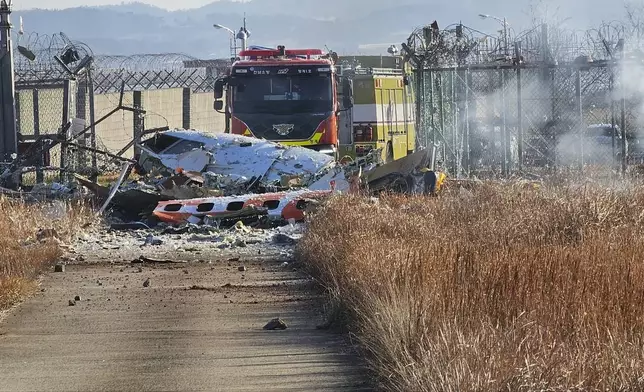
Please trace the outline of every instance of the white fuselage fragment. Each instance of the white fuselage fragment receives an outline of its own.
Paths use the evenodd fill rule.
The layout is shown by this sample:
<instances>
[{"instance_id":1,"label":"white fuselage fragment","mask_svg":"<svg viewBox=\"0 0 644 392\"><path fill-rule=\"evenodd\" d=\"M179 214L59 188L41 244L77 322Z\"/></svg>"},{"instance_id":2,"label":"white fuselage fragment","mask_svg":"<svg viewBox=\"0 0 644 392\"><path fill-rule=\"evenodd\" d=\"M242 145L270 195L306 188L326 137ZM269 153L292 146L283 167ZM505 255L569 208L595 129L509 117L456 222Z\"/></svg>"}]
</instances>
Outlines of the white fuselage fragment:
<instances>
[{"instance_id":1,"label":"white fuselage fragment","mask_svg":"<svg viewBox=\"0 0 644 392\"><path fill-rule=\"evenodd\" d=\"M146 146L147 142L141 145L142 153L140 163L144 166L152 166L155 160L161 163L167 171L174 172L178 170L214 173L220 177L232 176L236 180L230 182L238 185L237 179L244 177L264 187L278 186L283 176L296 176L301 178L300 184L305 187L312 184L325 175L336 166L334 158L319 152L301 147L291 147L268 141L239 135L225 134L208 135L195 131L175 130L161 133L179 139L175 143L156 153ZM179 153L170 153L181 150L181 142L193 148Z\"/></svg>"}]
</instances>

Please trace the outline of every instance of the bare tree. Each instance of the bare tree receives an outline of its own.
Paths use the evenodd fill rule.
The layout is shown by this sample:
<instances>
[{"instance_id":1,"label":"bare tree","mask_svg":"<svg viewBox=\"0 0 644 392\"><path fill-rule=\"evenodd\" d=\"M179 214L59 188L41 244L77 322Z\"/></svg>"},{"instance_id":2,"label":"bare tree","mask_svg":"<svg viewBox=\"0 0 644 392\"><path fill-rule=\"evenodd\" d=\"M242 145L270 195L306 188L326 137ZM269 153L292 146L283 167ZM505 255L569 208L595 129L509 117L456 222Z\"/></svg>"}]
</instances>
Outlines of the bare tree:
<instances>
[{"instance_id":1,"label":"bare tree","mask_svg":"<svg viewBox=\"0 0 644 392\"><path fill-rule=\"evenodd\" d=\"M567 62L573 60L584 53L583 46L576 34L572 31L564 28L564 24L571 18L561 16L559 4L552 0L530 0L526 13L530 21L530 27L516 39L522 41L524 46L533 50L530 60L540 60L545 58L552 62ZM547 26L547 36L543 36L543 26Z\"/></svg>"},{"instance_id":2,"label":"bare tree","mask_svg":"<svg viewBox=\"0 0 644 392\"><path fill-rule=\"evenodd\" d=\"M644 32L644 1L634 1L630 0L625 2L625 6L626 20L628 36L640 47L642 36Z\"/></svg>"}]
</instances>

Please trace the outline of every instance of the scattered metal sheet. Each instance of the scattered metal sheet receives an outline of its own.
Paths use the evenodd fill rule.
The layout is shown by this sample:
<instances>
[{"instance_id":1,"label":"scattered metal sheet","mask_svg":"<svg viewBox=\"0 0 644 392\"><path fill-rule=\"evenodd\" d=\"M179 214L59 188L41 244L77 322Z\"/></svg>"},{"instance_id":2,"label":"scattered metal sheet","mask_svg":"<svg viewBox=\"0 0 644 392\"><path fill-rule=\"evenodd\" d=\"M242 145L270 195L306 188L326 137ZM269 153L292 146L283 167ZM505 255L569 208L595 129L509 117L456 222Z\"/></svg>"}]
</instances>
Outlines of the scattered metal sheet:
<instances>
[{"instance_id":1,"label":"scattered metal sheet","mask_svg":"<svg viewBox=\"0 0 644 392\"><path fill-rule=\"evenodd\" d=\"M132 169L133 165L131 162L126 162L123 166L120 174L115 184L114 183L105 203L102 206L97 213L97 215L102 215L119 189L122 183L125 179L130 173Z\"/></svg>"},{"instance_id":2,"label":"scattered metal sheet","mask_svg":"<svg viewBox=\"0 0 644 392\"><path fill-rule=\"evenodd\" d=\"M140 256L139 258L131 261L132 264L142 264L146 263L155 264L183 264L188 262L180 260L160 259L155 259L143 256Z\"/></svg>"},{"instance_id":3,"label":"scattered metal sheet","mask_svg":"<svg viewBox=\"0 0 644 392\"><path fill-rule=\"evenodd\" d=\"M431 159L429 150L422 149L402 158L374 168L365 173L365 178L368 183L372 183L391 175L391 174L398 173L405 175L409 175L423 167L427 167L431 165Z\"/></svg>"},{"instance_id":4,"label":"scattered metal sheet","mask_svg":"<svg viewBox=\"0 0 644 392\"><path fill-rule=\"evenodd\" d=\"M289 147L264 140L237 135L225 134L207 135L196 131L174 130L159 133L142 143L138 167L147 175L146 180L122 185L131 169L129 163L124 166L120 177L111 190L77 176L80 183L105 200L99 213L103 213L110 203L124 211L134 214L151 213L159 219L169 223L188 223L201 224L206 216L219 221L263 216L271 220L303 220L310 201L318 202L336 192L358 192L364 184L377 189L412 189L413 176L429 164L429 153L423 150L382 166L375 160L381 155L374 153L350 163L338 164L331 156L301 147Z\"/></svg>"},{"instance_id":5,"label":"scattered metal sheet","mask_svg":"<svg viewBox=\"0 0 644 392\"><path fill-rule=\"evenodd\" d=\"M156 192L151 192L150 190L138 188L131 188L127 189L119 189L111 201L112 205L121 210L128 215L135 216L151 212L160 201L170 199ZM110 192L110 188L97 184L86 178L76 175L75 177L78 182L87 188L98 197L102 201L106 200Z\"/></svg>"}]
</instances>

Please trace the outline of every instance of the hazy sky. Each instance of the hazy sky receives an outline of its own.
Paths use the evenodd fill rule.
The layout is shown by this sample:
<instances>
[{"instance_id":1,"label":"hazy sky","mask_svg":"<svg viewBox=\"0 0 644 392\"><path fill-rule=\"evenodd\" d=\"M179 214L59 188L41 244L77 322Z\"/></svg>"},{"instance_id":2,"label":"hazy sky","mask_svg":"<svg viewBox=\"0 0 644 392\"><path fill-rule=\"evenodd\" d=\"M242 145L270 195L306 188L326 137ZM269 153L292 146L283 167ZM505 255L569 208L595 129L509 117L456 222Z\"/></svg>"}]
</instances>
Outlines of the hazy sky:
<instances>
[{"instance_id":1,"label":"hazy sky","mask_svg":"<svg viewBox=\"0 0 644 392\"><path fill-rule=\"evenodd\" d=\"M14 10L23 10L33 8L65 8L85 5L90 6L112 4L118 4L122 2L121 0L13 0L13 4ZM182 8L195 8L212 2L216 0L142 0L141 2L150 4L172 10Z\"/></svg>"}]
</instances>

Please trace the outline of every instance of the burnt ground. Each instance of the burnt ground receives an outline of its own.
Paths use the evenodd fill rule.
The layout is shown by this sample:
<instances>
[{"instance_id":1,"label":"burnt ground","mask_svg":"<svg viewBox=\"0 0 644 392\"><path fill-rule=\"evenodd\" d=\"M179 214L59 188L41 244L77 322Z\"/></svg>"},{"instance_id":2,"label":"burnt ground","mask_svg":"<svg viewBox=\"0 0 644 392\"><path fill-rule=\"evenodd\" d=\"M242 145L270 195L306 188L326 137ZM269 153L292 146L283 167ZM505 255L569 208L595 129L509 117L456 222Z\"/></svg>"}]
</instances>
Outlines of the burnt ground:
<instances>
[{"instance_id":1,"label":"burnt ground","mask_svg":"<svg viewBox=\"0 0 644 392\"><path fill-rule=\"evenodd\" d=\"M7 314L0 323L0 391L366 391L373 390L366 382L366 372L343 335L315 328L323 323L322 298L313 281L292 262L292 245L274 243L275 231L259 231L242 228L202 234L156 234L163 244L142 246L149 232L87 233L70 248L64 273L48 272L43 278L40 292ZM262 328L276 316L288 323L287 330L266 331ZM141 257L177 263L133 263Z\"/></svg>"}]
</instances>

